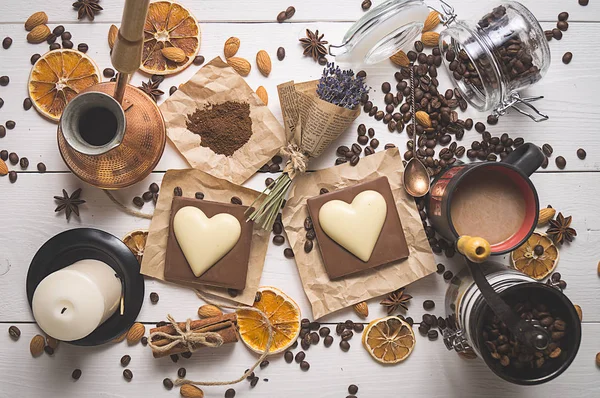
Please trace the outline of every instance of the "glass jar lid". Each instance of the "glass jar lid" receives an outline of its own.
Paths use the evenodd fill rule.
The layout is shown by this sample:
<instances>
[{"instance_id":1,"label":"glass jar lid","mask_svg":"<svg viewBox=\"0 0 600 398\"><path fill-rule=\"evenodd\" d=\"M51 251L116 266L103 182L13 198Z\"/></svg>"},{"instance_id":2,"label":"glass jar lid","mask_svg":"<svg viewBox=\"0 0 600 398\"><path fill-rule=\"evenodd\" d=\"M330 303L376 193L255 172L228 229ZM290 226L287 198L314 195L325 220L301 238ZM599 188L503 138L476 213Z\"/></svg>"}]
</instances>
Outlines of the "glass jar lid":
<instances>
[{"instance_id":1,"label":"glass jar lid","mask_svg":"<svg viewBox=\"0 0 600 398\"><path fill-rule=\"evenodd\" d=\"M369 11L350 28L344 37L341 45L337 46L331 45L329 49L330 55L335 56L337 62L347 62L353 64L373 64L383 61L399 51L406 45L415 41L420 36L426 19L430 11L423 0L388 0Z\"/></svg>"}]
</instances>

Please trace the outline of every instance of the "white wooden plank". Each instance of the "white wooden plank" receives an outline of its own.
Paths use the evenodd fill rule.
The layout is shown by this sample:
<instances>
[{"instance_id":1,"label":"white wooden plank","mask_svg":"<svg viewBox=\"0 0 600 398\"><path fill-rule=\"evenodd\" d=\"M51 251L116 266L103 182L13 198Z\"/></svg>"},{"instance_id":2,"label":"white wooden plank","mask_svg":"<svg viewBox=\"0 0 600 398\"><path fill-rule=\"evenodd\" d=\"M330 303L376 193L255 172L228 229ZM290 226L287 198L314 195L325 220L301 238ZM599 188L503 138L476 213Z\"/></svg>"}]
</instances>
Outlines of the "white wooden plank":
<instances>
[{"instance_id":1,"label":"white wooden plank","mask_svg":"<svg viewBox=\"0 0 600 398\"><path fill-rule=\"evenodd\" d=\"M359 388L357 396L388 398L426 393L430 397L510 397L529 398L565 396L597 397L600 389L594 358L597 349L597 337L600 333L600 324L585 323L583 327L583 338L579 353L572 365L565 373L547 384L530 387L511 385L494 375L481 360L463 360L454 353L447 351L441 340L431 342L417 334L417 343L412 355L403 363L393 366L383 366L375 362L361 346L358 335L351 340L351 348L346 354L337 347L338 337L330 348L325 348L321 343L308 349L306 359L312 367L304 373L295 362L287 364L280 355L269 358L270 364L266 369L255 371L261 380L253 390L247 381L234 386L238 397L307 397L332 398L346 396L349 384L356 384ZM178 396L177 390L168 391L161 385L164 377L175 379L178 367L186 367L188 379L220 380L237 378L256 358L241 342L217 349L195 352L190 360L180 359L176 365L169 358L153 359L149 348L138 345L130 347L123 343L93 348L70 346L61 342L53 357L45 355L33 359L29 353L29 341L39 330L33 325L19 325L23 336L15 343L4 332L0 346L0 353L5 360L0 362L0 372L3 388L0 396L7 397L21 396L26 397L38 396L102 398L171 397ZM134 376L132 382L126 382L122 376L121 356L126 354L132 357L129 367ZM204 387L206 398L223 397L226 387ZM82 377L76 382L71 379L71 373L76 367L82 370Z\"/></svg>"},{"instance_id":2,"label":"white wooden plank","mask_svg":"<svg viewBox=\"0 0 600 398\"><path fill-rule=\"evenodd\" d=\"M9 184L5 177L0 182L3 186L0 213L0 277L0 307L1 321L31 321L32 317L28 308L25 291L25 283L28 266L38 248L52 236L67 229L81 227L99 228L120 237L134 229L147 227L150 221L135 218L125 214L115 207L101 191L82 184L72 174L21 174L16 184ZM600 321L600 309L597 304L595 279L600 239L600 217L596 210L600 186L589 181L589 173L558 174L546 173L534 175L533 180L538 188L541 206L551 205L568 215L573 215L573 227L578 230L578 236L573 244L564 246L558 268L568 284L566 294L583 309L587 321ZM160 302L153 306L147 298L138 319L147 322L156 322L165 318L168 312L179 319L194 315L200 302L191 290L147 279L146 294L155 291L160 294ZM298 302L304 316L311 318L310 306L303 292L294 262L283 257L283 246L278 247L271 245L268 252L261 284L280 287ZM433 299L437 304L435 312L441 316L444 312L443 304L446 284L440 276L435 274L408 286L408 292L414 297L407 314L418 320L423 313L422 302L426 299ZM63 214L54 214L55 203L52 198L64 188L71 192L80 186L84 187L82 198L88 201L81 209L81 221L74 218L67 224ZM145 190L151 181L159 181L162 175L154 172L149 178L133 187L116 194L125 204ZM335 322L357 318L350 308L326 317L323 321ZM441 256L437 259L456 271L462 267L462 260L457 256L450 261ZM371 317L383 316L384 312L377 300L370 300ZM257 175L247 186L260 190L264 185L264 175ZM143 211L151 211L152 206L148 203Z\"/></svg>"},{"instance_id":3,"label":"white wooden plank","mask_svg":"<svg viewBox=\"0 0 600 398\"><path fill-rule=\"evenodd\" d=\"M200 22L216 21L275 22L277 14L291 5L295 6L296 12L290 22L316 21L355 21L364 14L361 8L361 0L348 1L344 0L306 0L299 2L276 0L246 0L243 7L239 7L239 2L234 0L205 1L193 0L182 0L181 3L190 9ZM77 17L76 11L67 3L54 7L41 4L34 0L26 0L19 2L5 2L0 19L0 23L23 23L29 15L36 11L43 10L48 14L51 23L75 22ZM579 6L576 1L565 2L558 0L542 2L538 0L521 0L534 14L541 21L556 21L556 16L563 11L569 11L572 21L600 21L598 4L592 1L587 7ZM502 2L483 2L476 0L455 0L451 2L461 19L469 20L477 19L497 4ZM95 17L95 22L116 23L121 22L122 0L101 0L100 5L105 9ZM429 6L438 7L438 1L426 1ZM383 3L383 0L373 0L373 6ZM86 24L88 20L84 20L79 23Z\"/></svg>"},{"instance_id":4,"label":"white wooden plank","mask_svg":"<svg viewBox=\"0 0 600 398\"><path fill-rule=\"evenodd\" d=\"M600 73L600 67L589 54L600 52L599 41L575 39L582 36L594 37L600 35L600 24L572 23L563 40L551 42L553 62L547 76L528 94L545 95L545 99L536 104L551 116L550 121L535 123L515 112L502 118L498 125L489 128L495 136L507 131L514 137L521 136L540 145L548 142L554 147L556 155L561 154L568 160L567 170L574 171L600 170L600 142L596 139L600 116L595 99L600 87L600 80L593 77ZM264 78L255 68L246 80L251 87L265 86L270 96L269 107L281 121L281 113L276 91L276 85L289 80L303 81L318 78L323 68L303 56L297 40L304 27L296 24L204 24L204 39L201 52L208 60L222 54L222 44L231 35L239 36L242 44L239 55L252 61L257 51L264 48L273 56L273 70L269 78ZM56 148L56 125L42 118L32 109L26 112L22 107L22 101L27 95L26 84L31 66L29 62L30 53L47 50L47 44L35 46L27 43L24 38L13 36L15 41L9 51L0 51L0 75L10 75L10 85L0 88L0 96L6 101L0 112L0 122L11 119L17 121L17 127L0 140L0 149L6 149L28 157L33 167L39 161L44 161L49 170L68 170ZM382 145L390 141L404 149L407 138L406 134L389 133L384 124L364 114L319 158L311 162L312 170L330 166L335 161L335 150L338 145L349 145L356 140L356 127L360 122L376 129L376 135ZM101 70L110 66L109 50L106 41L107 24L96 23L91 25L67 25L68 29L73 33L74 43L87 42L90 48L89 54L96 60ZM389 61L367 69L368 83L372 88L371 98L380 108L384 107L380 86L385 81L394 82L395 68ZM156 170L187 167L184 160L170 143ZM339 41L348 27L349 23L322 23L308 25L326 33L331 42ZM192 66L180 74L167 78L161 87L167 93L170 86L186 82L199 68ZM560 60L565 50L574 52L574 61L569 65L562 64ZM280 45L287 49L286 59L282 62L276 61L275 52ZM466 133L462 143L467 146L479 136L474 130ZM0 24L0 38L20 27ZM469 109L464 117L471 117L484 122L487 116ZM589 155L584 162L575 157L578 147L585 147ZM445 71L440 71L440 87L449 88L449 83ZM137 86L145 77L137 73L132 82ZM552 161L547 170L558 170Z\"/></svg>"}]
</instances>

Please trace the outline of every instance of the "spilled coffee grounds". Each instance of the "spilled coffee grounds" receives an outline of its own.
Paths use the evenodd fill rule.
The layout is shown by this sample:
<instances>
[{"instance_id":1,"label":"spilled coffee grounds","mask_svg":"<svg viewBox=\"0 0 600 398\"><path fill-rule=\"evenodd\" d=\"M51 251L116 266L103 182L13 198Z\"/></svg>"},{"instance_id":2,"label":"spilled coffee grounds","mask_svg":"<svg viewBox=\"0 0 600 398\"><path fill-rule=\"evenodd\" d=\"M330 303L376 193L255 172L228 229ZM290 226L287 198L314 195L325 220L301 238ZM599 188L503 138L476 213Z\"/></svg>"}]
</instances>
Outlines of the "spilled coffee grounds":
<instances>
[{"instance_id":1,"label":"spilled coffee grounds","mask_svg":"<svg viewBox=\"0 0 600 398\"><path fill-rule=\"evenodd\" d=\"M220 104L214 104L202 109L196 109L193 114L188 114L186 125L188 130L201 137L201 146L206 147L210 149L217 154L221 154L227 156L231 156L249 140L252 134L252 121L250 117L250 107L248 103L244 103L228 101Z\"/></svg>"}]
</instances>

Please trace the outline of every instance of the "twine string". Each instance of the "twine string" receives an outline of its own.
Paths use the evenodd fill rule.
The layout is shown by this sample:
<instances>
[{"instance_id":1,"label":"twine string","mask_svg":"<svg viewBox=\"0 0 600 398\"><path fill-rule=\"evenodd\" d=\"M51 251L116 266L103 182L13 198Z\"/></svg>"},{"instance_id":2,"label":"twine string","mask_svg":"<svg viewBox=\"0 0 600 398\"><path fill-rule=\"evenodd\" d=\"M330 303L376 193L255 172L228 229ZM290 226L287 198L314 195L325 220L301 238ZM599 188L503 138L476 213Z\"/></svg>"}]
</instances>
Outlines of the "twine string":
<instances>
[{"instance_id":1,"label":"twine string","mask_svg":"<svg viewBox=\"0 0 600 398\"><path fill-rule=\"evenodd\" d=\"M191 319L187 319L185 327L185 330L182 330L172 316L170 314L166 317L177 333L175 336L164 332L154 332L149 335L148 344L154 351L161 352L167 352L179 344L183 345L191 352L193 352L202 346L214 348L220 347L224 342L222 337L217 332L196 332L191 329ZM160 337L171 341L169 343L163 346L158 346L152 342L154 337Z\"/></svg>"},{"instance_id":2,"label":"twine string","mask_svg":"<svg viewBox=\"0 0 600 398\"><path fill-rule=\"evenodd\" d=\"M293 143L289 143L286 147L282 147L280 151L282 155L289 157L283 172L289 174L291 179L293 179L296 173L303 173L306 171L309 160L309 158L301 149L297 144Z\"/></svg>"},{"instance_id":3,"label":"twine string","mask_svg":"<svg viewBox=\"0 0 600 398\"><path fill-rule=\"evenodd\" d=\"M135 210L128 207L123 204L117 199L107 190L103 190L104 192L113 203L118 206L121 210L130 215L136 217L148 219L152 219L153 215L151 214L143 213Z\"/></svg>"}]
</instances>

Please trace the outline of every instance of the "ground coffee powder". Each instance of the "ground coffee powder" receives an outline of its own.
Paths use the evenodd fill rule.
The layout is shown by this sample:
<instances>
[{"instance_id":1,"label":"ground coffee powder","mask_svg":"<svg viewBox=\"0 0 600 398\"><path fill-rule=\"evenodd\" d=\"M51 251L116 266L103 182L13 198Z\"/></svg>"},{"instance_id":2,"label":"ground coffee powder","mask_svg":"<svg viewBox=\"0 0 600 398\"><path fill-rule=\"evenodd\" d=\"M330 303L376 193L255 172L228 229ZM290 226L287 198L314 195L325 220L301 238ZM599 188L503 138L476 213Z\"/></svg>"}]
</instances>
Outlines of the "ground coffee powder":
<instances>
[{"instance_id":1,"label":"ground coffee powder","mask_svg":"<svg viewBox=\"0 0 600 398\"><path fill-rule=\"evenodd\" d=\"M201 146L206 147L210 149L217 154L221 154L227 156L231 156L249 140L252 134L252 121L250 117L250 105L247 103L229 101L219 104L214 104L202 109L196 109L193 114L188 114L186 123L187 129L193 133L200 135L201 139Z\"/></svg>"}]
</instances>

